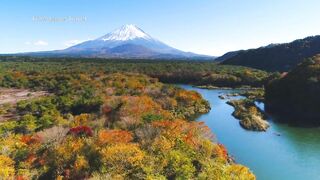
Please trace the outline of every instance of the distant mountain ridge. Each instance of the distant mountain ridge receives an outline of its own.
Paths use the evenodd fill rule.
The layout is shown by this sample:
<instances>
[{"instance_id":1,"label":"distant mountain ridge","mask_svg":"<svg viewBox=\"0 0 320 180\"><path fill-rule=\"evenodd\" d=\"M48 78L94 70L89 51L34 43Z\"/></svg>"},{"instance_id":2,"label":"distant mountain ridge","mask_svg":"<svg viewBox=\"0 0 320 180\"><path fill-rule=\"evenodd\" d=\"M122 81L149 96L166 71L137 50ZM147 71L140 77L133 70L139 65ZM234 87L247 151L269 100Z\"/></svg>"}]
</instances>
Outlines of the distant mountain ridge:
<instances>
[{"instance_id":1,"label":"distant mountain ridge","mask_svg":"<svg viewBox=\"0 0 320 180\"><path fill-rule=\"evenodd\" d=\"M221 56L216 58L215 61L216 62L222 62L235 56L239 54L241 52L246 50L239 50L237 51L232 51L228 52Z\"/></svg>"},{"instance_id":2,"label":"distant mountain ridge","mask_svg":"<svg viewBox=\"0 0 320 180\"><path fill-rule=\"evenodd\" d=\"M173 59L196 59L211 60L215 59L211 56L201 55L189 52L185 52L174 48L152 37L137 26L131 24L129 25L125 25L114 31L98 38L93 40L86 41L63 50L47 51L40 52L22 53L18 55L42 56L61 57L87 57L110 58L125 58L158 59L162 58Z\"/></svg>"},{"instance_id":3,"label":"distant mountain ridge","mask_svg":"<svg viewBox=\"0 0 320 180\"><path fill-rule=\"evenodd\" d=\"M279 44L273 44L255 49L236 51L227 53L222 56L217 58L216 61L219 61L223 64L232 65L238 65L250 67L268 71L288 71L304 60L306 58L308 58L320 53L320 36L311 36L306 38L293 41L294 42Z\"/></svg>"}]
</instances>

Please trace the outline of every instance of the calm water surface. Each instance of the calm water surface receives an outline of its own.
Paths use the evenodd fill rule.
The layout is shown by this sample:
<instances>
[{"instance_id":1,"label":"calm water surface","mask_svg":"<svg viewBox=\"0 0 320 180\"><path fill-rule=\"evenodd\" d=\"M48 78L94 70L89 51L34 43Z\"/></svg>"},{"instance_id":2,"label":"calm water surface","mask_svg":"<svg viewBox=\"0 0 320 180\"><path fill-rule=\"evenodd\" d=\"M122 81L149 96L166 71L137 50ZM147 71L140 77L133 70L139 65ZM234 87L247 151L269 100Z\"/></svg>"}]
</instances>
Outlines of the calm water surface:
<instances>
[{"instance_id":1,"label":"calm water surface","mask_svg":"<svg viewBox=\"0 0 320 180\"><path fill-rule=\"evenodd\" d=\"M225 103L228 100L222 100L217 97L222 93L234 92L234 90L208 90L196 88L186 85L181 85L184 89L194 90L202 94L202 96L210 102L212 109L209 113L201 116L198 120L203 121L209 126L217 137L218 141L226 146L230 154L235 157L236 162L248 166L256 175L258 180L320 180L320 128L299 128L273 122L271 117L269 120L271 126L267 132L254 132L245 130L239 126L239 121L232 116L233 108ZM258 106L263 110L264 106L261 102Z\"/></svg>"}]
</instances>

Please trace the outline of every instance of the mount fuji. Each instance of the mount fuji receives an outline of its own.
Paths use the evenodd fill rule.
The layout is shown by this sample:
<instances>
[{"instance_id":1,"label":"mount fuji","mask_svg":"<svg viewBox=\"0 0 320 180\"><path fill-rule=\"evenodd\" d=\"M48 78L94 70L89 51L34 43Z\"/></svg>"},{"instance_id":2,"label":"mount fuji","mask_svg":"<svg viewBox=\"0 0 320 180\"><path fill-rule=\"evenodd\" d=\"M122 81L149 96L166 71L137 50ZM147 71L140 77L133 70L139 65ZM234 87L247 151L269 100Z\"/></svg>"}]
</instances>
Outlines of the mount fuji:
<instances>
[{"instance_id":1,"label":"mount fuji","mask_svg":"<svg viewBox=\"0 0 320 180\"><path fill-rule=\"evenodd\" d=\"M49 51L26 53L21 54L24 55L39 56L70 57L87 57L110 58L139 59L206 59L210 60L214 58L212 56L201 55L189 52L185 52L174 48L154 38L135 25L129 24L131 25L125 25L114 31L96 39L87 41L73 46L63 50Z\"/></svg>"}]
</instances>

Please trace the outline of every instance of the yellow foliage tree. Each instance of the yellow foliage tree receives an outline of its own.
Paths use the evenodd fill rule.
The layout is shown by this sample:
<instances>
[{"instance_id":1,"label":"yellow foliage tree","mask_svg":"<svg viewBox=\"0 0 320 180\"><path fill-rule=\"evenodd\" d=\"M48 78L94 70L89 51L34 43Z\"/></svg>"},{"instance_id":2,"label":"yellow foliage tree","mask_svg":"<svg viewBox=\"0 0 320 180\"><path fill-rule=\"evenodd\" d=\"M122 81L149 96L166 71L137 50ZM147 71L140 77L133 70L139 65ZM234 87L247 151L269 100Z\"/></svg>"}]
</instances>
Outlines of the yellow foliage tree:
<instances>
[{"instance_id":1,"label":"yellow foliage tree","mask_svg":"<svg viewBox=\"0 0 320 180\"><path fill-rule=\"evenodd\" d=\"M0 177L6 179L10 179L14 177L15 173L14 165L15 163L12 159L6 156L2 155L0 155Z\"/></svg>"},{"instance_id":2,"label":"yellow foliage tree","mask_svg":"<svg viewBox=\"0 0 320 180\"><path fill-rule=\"evenodd\" d=\"M75 116L73 126L75 126L88 125L88 123L90 116L89 114L81 114L77 116Z\"/></svg>"},{"instance_id":3,"label":"yellow foliage tree","mask_svg":"<svg viewBox=\"0 0 320 180\"><path fill-rule=\"evenodd\" d=\"M229 175L230 179L239 180L255 180L256 178L254 174L252 174L252 173L247 167L240 165L234 164L230 166L229 166L226 172Z\"/></svg>"},{"instance_id":4,"label":"yellow foliage tree","mask_svg":"<svg viewBox=\"0 0 320 180\"><path fill-rule=\"evenodd\" d=\"M254 115L258 113L258 111L256 107L252 106L251 107L250 106L248 110L251 115Z\"/></svg>"},{"instance_id":5,"label":"yellow foliage tree","mask_svg":"<svg viewBox=\"0 0 320 180\"><path fill-rule=\"evenodd\" d=\"M128 177L131 173L138 169L142 168L143 164L143 161L145 157L145 153L140 149L138 145L130 143L131 144L118 144L106 147L101 150L102 160L104 164L107 168L108 173L112 174L114 176L119 175L124 177Z\"/></svg>"}]
</instances>

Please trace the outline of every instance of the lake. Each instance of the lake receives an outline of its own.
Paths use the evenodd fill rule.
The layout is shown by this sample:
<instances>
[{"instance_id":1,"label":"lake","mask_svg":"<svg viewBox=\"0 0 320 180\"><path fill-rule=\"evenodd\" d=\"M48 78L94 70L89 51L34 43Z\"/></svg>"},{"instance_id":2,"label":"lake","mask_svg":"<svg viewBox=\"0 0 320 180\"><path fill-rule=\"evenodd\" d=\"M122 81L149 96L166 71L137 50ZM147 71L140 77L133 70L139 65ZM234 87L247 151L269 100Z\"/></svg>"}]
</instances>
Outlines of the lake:
<instances>
[{"instance_id":1,"label":"lake","mask_svg":"<svg viewBox=\"0 0 320 180\"><path fill-rule=\"evenodd\" d=\"M281 124L273 121L272 116L268 120L271 127L265 132L258 132L248 131L244 129L239 125L239 121L232 116L233 107L226 104L227 100L221 100L218 96L222 93L228 93L237 91L235 90L211 90L195 88L188 85L180 85L183 89L194 90L202 94L203 97L210 102L212 110L207 114L203 115L198 118L199 121L203 121L209 126L216 136L219 142L226 146L230 155L234 157L237 163L243 164L251 169L257 177L258 180L302 180L320 180L320 128L304 128L292 127L285 124ZM264 103L257 103L259 108L264 109Z\"/></svg>"}]
</instances>

